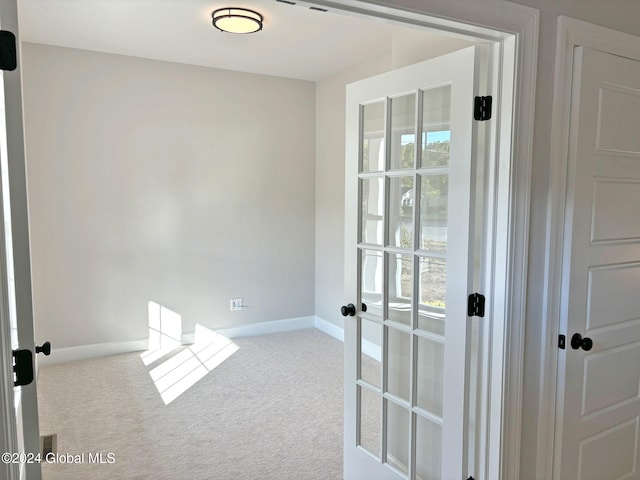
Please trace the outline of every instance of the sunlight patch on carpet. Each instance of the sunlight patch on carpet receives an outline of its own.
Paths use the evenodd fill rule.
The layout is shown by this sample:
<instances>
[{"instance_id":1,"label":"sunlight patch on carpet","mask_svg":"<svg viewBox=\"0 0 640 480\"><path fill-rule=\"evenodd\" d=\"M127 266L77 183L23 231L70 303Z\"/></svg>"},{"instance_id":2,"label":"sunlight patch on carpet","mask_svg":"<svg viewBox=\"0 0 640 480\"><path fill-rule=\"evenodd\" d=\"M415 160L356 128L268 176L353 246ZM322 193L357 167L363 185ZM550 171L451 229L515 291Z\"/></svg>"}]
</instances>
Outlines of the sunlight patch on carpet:
<instances>
[{"instance_id":1,"label":"sunlight patch on carpet","mask_svg":"<svg viewBox=\"0 0 640 480\"><path fill-rule=\"evenodd\" d=\"M148 304L149 340L148 350L141 354L142 360L146 367L181 346L182 326L181 315L151 300Z\"/></svg>"},{"instance_id":2,"label":"sunlight patch on carpet","mask_svg":"<svg viewBox=\"0 0 640 480\"><path fill-rule=\"evenodd\" d=\"M157 367L153 368L149 373L165 404L168 405L194 385L239 349L237 345L229 339L196 323L195 336L195 343L190 347L180 352Z\"/></svg>"}]
</instances>

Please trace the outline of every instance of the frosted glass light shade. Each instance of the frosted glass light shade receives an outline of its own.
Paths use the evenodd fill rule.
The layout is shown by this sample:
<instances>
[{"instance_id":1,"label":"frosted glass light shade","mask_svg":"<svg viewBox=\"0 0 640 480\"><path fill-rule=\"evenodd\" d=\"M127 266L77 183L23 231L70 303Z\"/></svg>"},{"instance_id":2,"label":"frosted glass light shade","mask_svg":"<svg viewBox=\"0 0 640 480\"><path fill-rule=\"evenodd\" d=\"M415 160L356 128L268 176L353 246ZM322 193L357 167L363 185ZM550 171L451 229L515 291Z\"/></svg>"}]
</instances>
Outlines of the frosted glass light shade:
<instances>
[{"instance_id":1,"label":"frosted glass light shade","mask_svg":"<svg viewBox=\"0 0 640 480\"><path fill-rule=\"evenodd\" d=\"M212 22L215 27L222 31L231 33L242 34L253 33L262 29L263 21L262 15L254 11L242 8L231 8L227 7L216 10L212 13Z\"/></svg>"}]
</instances>

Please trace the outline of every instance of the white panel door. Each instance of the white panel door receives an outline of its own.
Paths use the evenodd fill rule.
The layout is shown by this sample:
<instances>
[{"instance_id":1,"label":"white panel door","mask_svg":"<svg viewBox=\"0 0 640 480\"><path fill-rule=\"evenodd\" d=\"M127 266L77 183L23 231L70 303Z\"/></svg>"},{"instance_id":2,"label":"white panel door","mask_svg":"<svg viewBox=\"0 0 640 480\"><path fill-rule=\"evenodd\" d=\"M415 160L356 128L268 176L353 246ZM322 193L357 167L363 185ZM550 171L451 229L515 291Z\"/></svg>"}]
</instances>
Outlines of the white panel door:
<instances>
[{"instance_id":1,"label":"white panel door","mask_svg":"<svg viewBox=\"0 0 640 480\"><path fill-rule=\"evenodd\" d=\"M0 237L0 254L3 258L0 262L1 288L3 312L1 324L3 331L0 337L3 342L2 351L6 353L2 364L7 380L11 378L10 351L14 349L25 349L34 352L34 334L31 286L28 217L26 187L26 174L22 102L21 75L19 61L19 37L17 15L17 5L15 0L3 0L0 4L0 29L12 32L17 37L18 59L18 69L2 72L0 108L3 118L0 126L2 197L3 228ZM7 388L7 398L13 398L13 405L2 405L10 410L3 412L8 424L3 427L7 433L7 452L19 455L11 458L13 469L7 472L10 480L17 479L40 480L41 471L37 455L40 451L36 384L35 379L31 384L13 388L13 393Z\"/></svg>"},{"instance_id":2,"label":"white panel door","mask_svg":"<svg viewBox=\"0 0 640 480\"><path fill-rule=\"evenodd\" d=\"M473 101L477 47L473 47L351 84L347 87L346 201L346 270L347 294L358 307L345 309L345 422L344 479L466 479L469 376L466 296L472 291L471 258L474 143Z\"/></svg>"},{"instance_id":3,"label":"white panel door","mask_svg":"<svg viewBox=\"0 0 640 480\"><path fill-rule=\"evenodd\" d=\"M575 49L569 170L563 282L562 333L566 333L566 350L560 350L558 390L559 394L555 462L555 478L590 480L640 479L640 180L640 62L581 47Z\"/></svg>"}]
</instances>

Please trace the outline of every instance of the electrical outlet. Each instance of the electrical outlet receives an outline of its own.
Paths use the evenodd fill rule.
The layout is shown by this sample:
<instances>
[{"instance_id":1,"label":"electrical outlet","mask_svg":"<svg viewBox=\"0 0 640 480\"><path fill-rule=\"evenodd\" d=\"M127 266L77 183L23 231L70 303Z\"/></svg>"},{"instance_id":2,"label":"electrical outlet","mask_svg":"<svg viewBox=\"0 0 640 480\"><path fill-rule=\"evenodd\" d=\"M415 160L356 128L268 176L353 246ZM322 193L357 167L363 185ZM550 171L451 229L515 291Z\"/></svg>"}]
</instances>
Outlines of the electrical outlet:
<instances>
[{"instance_id":1,"label":"electrical outlet","mask_svg":"<svg viewBox=\"0 0 640 480\"><path fill-rule=\"evenodd\" d=\"M243 308L243 299L241 298L234 298L230 299L230 310L233 311L242 310Z\"/></svg>"}]
</instances>

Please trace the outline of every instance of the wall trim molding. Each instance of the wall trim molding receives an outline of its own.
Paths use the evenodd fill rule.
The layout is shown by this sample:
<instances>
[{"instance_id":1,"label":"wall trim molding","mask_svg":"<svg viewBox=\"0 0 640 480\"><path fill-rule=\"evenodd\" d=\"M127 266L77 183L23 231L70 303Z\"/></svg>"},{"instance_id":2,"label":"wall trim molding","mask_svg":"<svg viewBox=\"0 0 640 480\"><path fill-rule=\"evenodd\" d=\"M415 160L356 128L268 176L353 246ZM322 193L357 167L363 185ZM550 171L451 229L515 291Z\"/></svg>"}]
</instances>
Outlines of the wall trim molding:
<instances>
[{"instance_id":1,"label":"wall trim molding","mask_svg":"<svg viewBox=\"0 0 640 480\"><path fill-rule=\"evenodd\" d=\"M315 328L344 343L344 328L334 324L318 316L307 316L249 324L214 330L219 334L229 338L264 335L310 328ZM50 357L38 356L38 367L53 365L126 353L141 352L148 349L148 338L130 341L119 341L60 348L53 348ZM375 359L380 360L381 351L379 347L371 342L364 341L363 346L363 353ZM194 332L188 332L182 334L182 345L190 345L194 343Z\"/></svg>"},{"instance_id":2,"label":"wall trim molding","mask_svg":"<svg viewBox=\"0 0 640 480\"><path fill-rule=\"evenodd\" d=\"M114 355L139 351L144 351L148 349L148 339L139 339L141 340L106 342L102 343L59 348L53 347L50 356L37 356L38 367L53 365Z\"/></svg>"},{"instance_id":3,"label":"wall trim molding","mask_svg":"<svg viewBox=\"0 0 640 480\"><path fill-rule=\"evenodd\" d=\"M264 335L314 327L314 316L300 317L249 324L214 330L219 334L229 338L235 338L239 337Z\"/></svg>"},{"instance_id":4,"label":"wall trim molding","mask_svg":"<svg viewBox=\"0 0 640 480\"><path fill-rule=\"evenodd\" d=\"M344 343L344 328L334 324L320 317L316 316L314 318L314 327L319 330Z\"/></svg>"},{"instance_id":5,"label":"wall trim molding","mask_svg":"<svg viewBox=\"0 0 640 480\"><path fill-rule=\"evenodd\" d=\"M148 338L130 341L119 341L60 348L53 348L50 357L38 356L38 367L65 363L120 354L144 351L148 349ZM229 338L263 335L315 327L317 317L307 316L249 324L214 330L220 334ZM189 345L194 343L194 331L182 334L182 345ZM331 325L330 323L322 320L326 324ZM320 327L320 330L328 332Z\"/></svg>"},{"instance_id":6,"label":"wall trim molding","mask_svg":"<svg viewBox=\"0 0 640 480\"><path fill-rule=\"evenodd\" d=\"M344 328L336 325L321 318L316 316L315 319L315 328L323 332L344 343ZM382 358L382 351L380 346L370 341L362 339L361 352L376 361L380 362Z\"/></svg>"}]
</instances>

